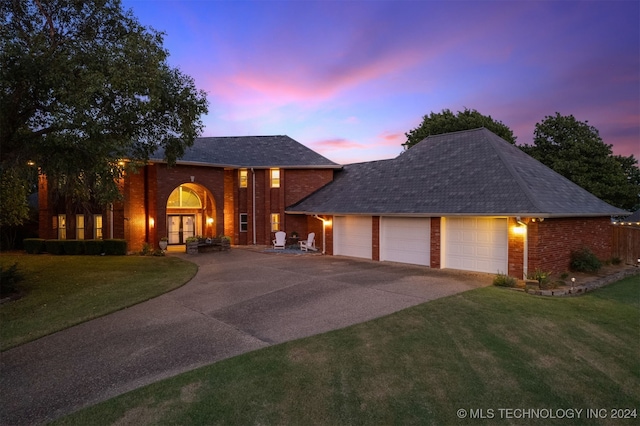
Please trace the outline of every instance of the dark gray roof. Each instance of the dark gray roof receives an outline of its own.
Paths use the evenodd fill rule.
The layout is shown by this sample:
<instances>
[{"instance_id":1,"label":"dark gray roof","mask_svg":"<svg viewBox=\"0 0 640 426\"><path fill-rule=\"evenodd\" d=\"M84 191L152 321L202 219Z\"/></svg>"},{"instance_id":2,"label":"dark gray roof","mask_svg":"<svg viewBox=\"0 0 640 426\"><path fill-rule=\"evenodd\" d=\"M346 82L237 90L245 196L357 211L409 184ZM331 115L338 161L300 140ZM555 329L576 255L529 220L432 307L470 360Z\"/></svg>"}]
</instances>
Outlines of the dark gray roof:
<instances>
[{"instance_id":1,"label":"dark gray roof","mask_svg":"<svg viewBox=\"0 0 640 426\"><path fill-rule=\"evenodd\" d=\"M620 221L620 222L627 223L640 223L640 210L637 210L631 214L621 220Z\"/></svg>"},{"instance_id":2,"label":"dark gray roof","mask_svg":"<svg viewBox=\"0 0 640 426\"><path fill-rule=\"evenodd\" d=\"M516 147L484 128L428 137L394 159L348 165L338 172L334 181L295 205L288 207L287 212L312 214L433 215L492 215L541 217L618 215L623 211L606 203L526 154Z\"/></svg>"},{"instance_id":3,"label":"dark gray roof","mask_svg":"<svg viewBox=\"0 0 640 426\"><path fill-rule=\"evenodd\" d=\"M338 168L342 167L287 136L279 135L277 136L211 137L197 138L194 142L193 146L187 149L184 156L177 161L178 164L193 164L240 168L267 168L271 167L288 168ZM164 151L160 150L152 156L151 161L163 161Z\"/></svg>"}]
</instances>

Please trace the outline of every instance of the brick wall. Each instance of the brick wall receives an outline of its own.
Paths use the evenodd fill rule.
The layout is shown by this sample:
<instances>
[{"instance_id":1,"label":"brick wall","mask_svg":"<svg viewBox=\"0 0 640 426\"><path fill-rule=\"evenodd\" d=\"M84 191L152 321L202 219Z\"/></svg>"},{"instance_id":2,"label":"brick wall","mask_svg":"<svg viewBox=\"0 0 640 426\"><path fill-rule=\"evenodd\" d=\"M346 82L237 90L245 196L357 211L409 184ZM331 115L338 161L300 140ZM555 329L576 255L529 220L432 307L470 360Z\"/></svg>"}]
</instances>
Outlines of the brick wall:
<instances>
[{"instance_id":1,"label":"brick wall","mask_svg":"<svg viewBox=\"0 0 640 426\"><path fill-rule=\"evenodd\" d=\"M380 216L372 216L372 260L379 261L380 259Z\"/></svg>"},{"instance_id":2,"label":"brick wall","mask_svg":"<svg viewBox=\"0 0 640 426\"><path fill-rule=\"evenodd\" d=\"M528 224L528 244L529 248L528 267L530 273L538 268L546 272L561 273L569 270L571 252L587 246L599 259L604 260L610 259L612 255L612 233L610 220L607 216L597 218L568 218L546 219L542 222L536 221Z\"/></svg>"},{"instance_id":3,"label":"brick wall","mask_svg":"<svg viewBox=\"0 0 640 426\"><path fill-rule=\"evenodd\" d=\"M508 271L506 271L507 275L520 279L524 278L524 254L526 235L526 230L521 234L516 233L512 230L519 227L515 218L511 217L508 220Z\"/></svg>"},{"instance_id":4,"label":"brick wall","mask_svg":"<svg viewBox=\"0 0 640 426\"><path fill-rule=\"evenodd\" d=\"M430 267L440 269L441 267L441 217L432 217L430 227L430 242L431 246L430 261Z\"/></svg>"}]
</instances>

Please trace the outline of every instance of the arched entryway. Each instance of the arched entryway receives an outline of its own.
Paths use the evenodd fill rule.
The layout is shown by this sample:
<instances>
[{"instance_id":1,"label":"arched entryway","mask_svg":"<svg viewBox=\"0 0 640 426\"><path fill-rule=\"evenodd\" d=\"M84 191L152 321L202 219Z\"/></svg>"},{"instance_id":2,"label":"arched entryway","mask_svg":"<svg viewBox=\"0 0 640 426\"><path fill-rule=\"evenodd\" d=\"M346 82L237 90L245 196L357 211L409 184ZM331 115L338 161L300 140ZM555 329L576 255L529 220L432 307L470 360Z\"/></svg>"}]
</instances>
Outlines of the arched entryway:
<instances>
[{"instance_id":1,"label":"arched entryway","mask_svg":"<svg viewBox=\"0 0 640 426\"><path fill-rule=\"evenodd\" d=\"M169 240L169 244L184 244L189 237L196 236L214 236L215 230L214 218L216 217L216 213L215 202L210 192L204 187L200 185L192 183L185 183L175 188L169 196L167 202L166 208L167 222L167 235Z\"/></svg>"}]
</instances>

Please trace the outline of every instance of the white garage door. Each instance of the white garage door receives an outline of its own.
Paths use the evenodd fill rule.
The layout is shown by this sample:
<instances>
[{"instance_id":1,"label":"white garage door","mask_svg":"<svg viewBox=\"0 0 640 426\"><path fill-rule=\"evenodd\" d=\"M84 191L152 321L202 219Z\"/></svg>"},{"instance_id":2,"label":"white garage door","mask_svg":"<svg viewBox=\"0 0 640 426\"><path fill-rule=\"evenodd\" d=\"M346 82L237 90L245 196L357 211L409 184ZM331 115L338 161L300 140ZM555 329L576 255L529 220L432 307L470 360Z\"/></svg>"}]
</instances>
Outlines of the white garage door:
<instances>
[{"instance_id":1,"label":"white garage door","mask_svg":"<svg viewBox=\"0 0 640 426\"><path fill-rule=\"evenodd\" d=\"M430 266L430 218L413 218L381 217L380 245L380 260L385 261L391 261Z\"/></svg>"},{"instance_id":2,"label":"white garage door","mask_svg":"<svg viewBox=\"0 0 640 426\"><path fill-rule=\"evenodd\" d=\"M334 254L348 256L372 259L372 218L369 216L336 216L333 223L334 241Z\"/></svg>"},{"instance_id":3,"label":"white garage door","mask_svg":"<svg viewBox=\"0 0 640 426\"><path fill-rule=\"evenodd\" d=\"M444 263L443 267L448 268L491 273L507 273L508 259L508 227L506 218L480 218L471 217L467 218L449 218L443 219L445 224L444 247Z\"/></svg>"}]
</instances>

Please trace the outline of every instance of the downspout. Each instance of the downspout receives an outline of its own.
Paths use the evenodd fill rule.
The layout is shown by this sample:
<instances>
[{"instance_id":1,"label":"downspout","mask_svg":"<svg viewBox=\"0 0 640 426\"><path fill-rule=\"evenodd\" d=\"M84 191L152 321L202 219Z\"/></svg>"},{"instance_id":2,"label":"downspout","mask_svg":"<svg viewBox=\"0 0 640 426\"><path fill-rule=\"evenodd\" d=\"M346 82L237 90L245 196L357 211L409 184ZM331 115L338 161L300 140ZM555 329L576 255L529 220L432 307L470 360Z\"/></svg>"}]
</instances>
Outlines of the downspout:
<instances>
[{"instance_id":1,"label":"downspout","mask_svg":"<svg viewBox=\"0 0 640 426\"><path fill-rule=\"evenodd\" d=\"M253 245L257 245L256 228L256 184L255 173L254 168L251 168L252 174L252 219L253 241Z\"/></svg>"},{"instance_id":2,"label":"downspout","mask_svg":"<svg viewBox=\"0 0 640 426\"><path fill-rule=\"evenodd\" d=\"M326 254L326 232L325 219L320 218L318 215L313 215L313 217L321 221L322 223L322 227L323 247L322 254Z\"/></svg>"}]
</instances>

